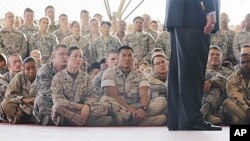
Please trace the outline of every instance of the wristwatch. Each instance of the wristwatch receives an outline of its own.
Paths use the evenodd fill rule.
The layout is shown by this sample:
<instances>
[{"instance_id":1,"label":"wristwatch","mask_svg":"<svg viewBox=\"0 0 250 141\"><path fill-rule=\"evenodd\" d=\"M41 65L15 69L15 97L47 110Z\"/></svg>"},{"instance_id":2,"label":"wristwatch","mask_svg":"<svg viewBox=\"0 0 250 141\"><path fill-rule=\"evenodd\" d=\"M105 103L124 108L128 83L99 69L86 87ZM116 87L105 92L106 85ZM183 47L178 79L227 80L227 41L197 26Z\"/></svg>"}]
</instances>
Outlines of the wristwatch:
<instances>
[{"instance_id":1,"label":"wristwatch","mask_svg":"<svg viewBox=\"0 0 250 141\"><path fill-rule=\"evenodd\" d=\"M145 111L149 108L146 106L140 106L139 108L143 109Z\"/></svg>"}]
</instances>

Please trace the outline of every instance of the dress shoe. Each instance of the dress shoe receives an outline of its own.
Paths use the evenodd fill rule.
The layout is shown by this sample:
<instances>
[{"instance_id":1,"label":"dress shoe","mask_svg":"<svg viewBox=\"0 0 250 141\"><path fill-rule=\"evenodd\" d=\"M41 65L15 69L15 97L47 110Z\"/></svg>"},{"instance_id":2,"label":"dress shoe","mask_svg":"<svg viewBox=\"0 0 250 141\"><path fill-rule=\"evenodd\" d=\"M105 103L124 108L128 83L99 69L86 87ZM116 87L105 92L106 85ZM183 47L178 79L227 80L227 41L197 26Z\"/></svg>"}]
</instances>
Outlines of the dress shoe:
<instances>
[{"instance_id":1,"label":"dress shoe","mask_svg":"<svg viewBox=\"0 0 250 141\"><path fill-rule=\"evenodd\" d=\"M219 126L216 126L211 124L211 123L204 121L198 124L196 124L190 127L182 129L185 130L193 130L208 131L220 131L223 129Z\"/></svg>"}]
</instances>

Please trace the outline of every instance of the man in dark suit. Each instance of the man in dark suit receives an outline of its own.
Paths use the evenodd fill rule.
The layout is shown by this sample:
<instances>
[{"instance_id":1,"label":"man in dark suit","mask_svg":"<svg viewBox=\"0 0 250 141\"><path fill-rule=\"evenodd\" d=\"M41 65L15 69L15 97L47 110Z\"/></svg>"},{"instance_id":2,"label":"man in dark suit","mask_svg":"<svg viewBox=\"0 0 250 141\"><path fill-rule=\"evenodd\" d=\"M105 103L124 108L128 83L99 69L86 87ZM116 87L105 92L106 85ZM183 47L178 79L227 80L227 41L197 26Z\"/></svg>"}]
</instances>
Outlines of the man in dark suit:
<instances>
[{"instance_id":1,"label":"man in dark suit","mask_svg":"<svg viewBox=\"0 0 250 141\"><path fill-rule=\"evenodd\" d=\"M218 14L218 0L167 0L165 24L171 36L171 49L170 66L168 82L169 91L168 104L168 126L169 130L221 130L221 127L216 126L204 121L202 113L200 111L202 100L206 66L210 43L210 33L218 30L218 25L216 21L216 14Z\"/></svg>"}]
</instances>

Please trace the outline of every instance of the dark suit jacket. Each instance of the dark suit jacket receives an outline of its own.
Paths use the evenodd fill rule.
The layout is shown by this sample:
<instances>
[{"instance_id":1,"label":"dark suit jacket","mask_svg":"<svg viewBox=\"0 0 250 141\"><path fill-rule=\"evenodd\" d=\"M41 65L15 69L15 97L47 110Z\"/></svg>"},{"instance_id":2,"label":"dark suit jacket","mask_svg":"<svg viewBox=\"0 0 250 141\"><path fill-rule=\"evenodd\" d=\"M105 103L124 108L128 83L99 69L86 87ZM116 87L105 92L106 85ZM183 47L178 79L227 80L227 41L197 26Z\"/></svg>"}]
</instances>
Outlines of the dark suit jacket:
<instances>
[{"instance_id":1,"label":"dark suit jacket","mask_svg":"<svg viewBox=\"0 0 250 141\"><path fill-rule=\"evenodd\" d=\"M184 27L199 28L203 28L206 24L206 16L209 12L216 11L217 15L219 14L219 8L218 10L219 4L219 0L167 0L166 10L166 14L165 25L168 29L168 30L174 27ZM219 17L220 16L216 16L217 18L217 22L215 26L215 30L218 30L219 26ZM201 3L201 1L203 3L203 7ZM168 6L171 5L171 7Z\"/></svg>"}]
</instances>

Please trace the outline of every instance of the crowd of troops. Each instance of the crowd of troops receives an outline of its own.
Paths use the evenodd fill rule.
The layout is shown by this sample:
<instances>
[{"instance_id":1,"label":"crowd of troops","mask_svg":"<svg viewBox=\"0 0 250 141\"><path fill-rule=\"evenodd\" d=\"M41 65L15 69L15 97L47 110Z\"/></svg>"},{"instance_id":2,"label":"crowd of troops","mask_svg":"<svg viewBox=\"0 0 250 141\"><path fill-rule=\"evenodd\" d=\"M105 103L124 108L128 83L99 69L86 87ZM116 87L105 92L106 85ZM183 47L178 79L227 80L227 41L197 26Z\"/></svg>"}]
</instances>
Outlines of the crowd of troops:
<instances>
[{"instance_id":1,"label":"crowd of troops","mask_svg":"<svg viewBox=\"0 0 250 141\"><path fill-rule=\"evenodd\" d=\"M160 30L159 23L146 14L134 18L131 25L122 20L118 20L113 17L111 21L102 21L102 14L95 14L94 18L90 20L90 14L86 9L80 12L81 22L75 21L69 22L66 14L60 14L57 25L53 6L46 6L45 15L35 25L34 18L34 11L28 7L24 11L24 22L16 26L13 12L7 12L4 17L5 25L0 28L0 121L16 124L25 123L31 123L43 125L70 126L159 126L167 124L167 103L168 96L167 92L168 78L168 63L171 53L169 32ZM229 18L226 13L221 13L220 18L221 30L211 36L211 45L209 49L206 77L204 79L204 95L202 101L201 111L207 121L217 125L250 124L250 94L249 90L250 70L250 14L246 15L242 29L237 32L228 28Z\"/></svg>"}]
</instances>

